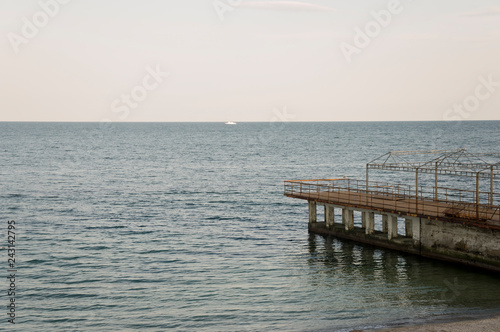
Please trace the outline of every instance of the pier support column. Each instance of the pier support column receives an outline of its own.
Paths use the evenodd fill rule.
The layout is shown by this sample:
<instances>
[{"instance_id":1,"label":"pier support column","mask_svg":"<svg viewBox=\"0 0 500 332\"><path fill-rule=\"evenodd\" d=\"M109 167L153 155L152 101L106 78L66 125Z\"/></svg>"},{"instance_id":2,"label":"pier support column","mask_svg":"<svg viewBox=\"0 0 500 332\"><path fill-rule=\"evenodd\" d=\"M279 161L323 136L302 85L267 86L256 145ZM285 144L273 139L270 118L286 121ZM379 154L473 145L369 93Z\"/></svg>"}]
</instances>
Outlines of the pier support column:
<instances>
[{"instance_id":1,"label":"pier support column","mask_svg":"<svg viewBox=\"0 0 500 332\"><path fill-rule=\"evenodd\" d=\"M413 223L415 219L416 218L412 218L409 217L405 218L405 233L406 237L412 237L413 235Z\"/></svg>"},{"instance_id":2,"label":"pier support column","mask_svg":"<svg viewBox=\"0 0 500 332\"><path fill-rule=\"evenodd\" d=\"M398 235L397 230L398 232L397 225L397 216L387 215L387 216L388 236L389 241L390 240L397 237Z\"/></svg>"},{"instance_id":3,"label":"pier support column","mask_svg":"<svg viewBox=\"0 0 500 332\"><path fill-rule=\"evenodd\" d=\"M365 234L369 235L374 233L374 225L375 227L374 218L374 213L372 212L364 212L363 215L365 218Z\"/></svg>"},{"instance_id":4,"label":"pier support column","mask_svg":"<svg viewBox=\"0 0 500 332\"><path fill-rule=\"evenodd\" d=\"M388 215L384 214L382 216L382 231L383 233L387 233L388 231Z\"/></svg>"},{"instance_id":5,"label":"pier support column","mask_svg":"<svg viewBox=\"0 0 500 332\"><path fill-rule=\"evenodd\" d=\"M354 228L354 211L350 209L346 208L343 208L342 211L342 221L345 227L346 232L347 231L355 229Z\"/></svg>"},{"instance_id":6,"label":"pier support column","mask_svg":"<svg viewBox=\"0 0 500 332\"><path fill-rule=\"evenodd\" d=\"M309 205L309 223L316 223L317 221L317 217L316 202L314 201L308 201Z\"/></svg>"},{"instance_id":7,"label":"pier support column","mask_svg":"<svg viewBox=\"0 0 500 332\"><path fill-rule=\"evenodd\" d=\"M367 215L366 217L367 212L363 211L361 216L362 222L362 228L365 228L366 230L366 225Z\"/></svg>"},{"instance_id":8,"label":"pier support column","mask_svg":"<svg viewBox=\"0 0 500 332\"><path fill-rule=\"evenodd\" d=\"M415 245L416 245L420 244L421 234L420 235L421 225L421 219L419 218L414 218L412 224L412 236L414 244Z\"/></svg>"},{"instance_id":9,"label":"pier support column","mask_svg":"<svg viewBox=\"0 0 500 332\"><path fill-rule=\"evenodd\" d=\"M332 229L334 226L334 206L326 204L325 205L325 220L326 228L328 229Z\"/></svg>"}]
</instances>

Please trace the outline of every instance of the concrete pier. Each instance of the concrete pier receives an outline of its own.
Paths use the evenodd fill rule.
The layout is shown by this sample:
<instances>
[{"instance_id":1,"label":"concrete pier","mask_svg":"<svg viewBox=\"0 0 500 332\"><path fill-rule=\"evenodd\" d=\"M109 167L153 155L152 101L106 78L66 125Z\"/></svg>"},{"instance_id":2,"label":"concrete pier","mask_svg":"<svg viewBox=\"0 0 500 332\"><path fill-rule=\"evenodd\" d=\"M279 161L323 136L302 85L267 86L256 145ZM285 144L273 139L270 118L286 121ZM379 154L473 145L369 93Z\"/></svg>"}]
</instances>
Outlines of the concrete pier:
<instances>
[{"instance_id":1,"label":"concrete pier","mask_svg":"<svg viewBox=\"0 0 500 332\"><path fill-rule=\"evenodd\" d=\"M371 235L374 233L375 229L375 213L373 212L364 211L363 214L364 223L365 233L367 235Z\"/></svg>"},{"instance_id":2,"label":"concrete pier","mask_svg":"<svg viewBox=\"0 0 500 332\"><path fill-rule=\"evenodd\" d=\"M341 238L475 267L500 272L500 193L494 191L498 184L494 181L500 179L500 153L485 153L473 154L464 149L457 150L391 151L366 164L366 180L359 180L347 178L300 180L285 181L285 195L292 198L308 200L309 208L309 232L331 235ZM414 173L414 182L410 184L406 179L403 184L370 181L369 169L377 170ZM474 188L456 188L440 187L439 176L455 176L474 180ZM317 205L324 205L324 222L317 222ZM342 209L342 223L335 223L335 209ZM422 178L422 174L432 175L432 186L426 185ZM353 221L355 214L361 214L361 226Z\"/></svg>"},{"instance_id":3,"label":"concrete pier","mask_svg":"<svg viewBox=\"0 0 500 332\"><path fill-rule=\"evenodd\" d=\"M325 211L324 213L325 217L325 221L327 229L332 229L334 225L335 218L334 211L334 206L333 206L329 204L325 204Z\"/></svg>"},{"instance_id":4,"label":"concrete pier","mask_svg":"<svg viewBox=\"0 0 500 332\"><path fill-rule=\"evenodd\" d=\"M317 214L316 205L316 201L311 200L307 203L309 203L309 222L310 224L318 222L317 221Z\"/></svg>"},{"instance_id":5,"label":"concrete pier","mask_svg":"<svg viewBox=\"0 0 500 332\"><path fill-rule=\"evenodd\" d=\"M345 227L345 230L348 231L354 229L354 210L347 208L343 208L342 211L342 221Z\"/></svg>"},{"instance_id":6,"label":"concrete pier","mask_svg":"<svg viewBox=\"0 0 500 332\"><path fill-rule=\"evenodd\" d=\"M414 240L414 244L415 246L420 245L420 238L421 226L421 222L420 218L409 218L407 219L411 220L412 238Z\"/></svg>"},{"instance_id":7,"label":"concrete pier","mask_svg":"<svg viewBox=\"0 0 500 332\"><path fill-rule=\"evenodd\" d=\"M407 217L406 219L405 217L405 236L410 237L412 237L413 231L412 222L412 218Z\"/></svg>"},{"instance_id":8,"label":"concrete pier","mask_svg":"<svg viewBox=\"0 0 500 332\"><path fill-rule=\"evenodd\" d=\"M391 215L387 215L387 228L388 240L392 240L394 238L398 237L398 227L397 216Z\"/></svg>"},{"instance_id":9,"label":"concrete pier","mask_svg":"<svg viewBox=\"0 0 500 332\"><path fill-rule=\"evenodd\" d=\"M382 232L387 233L388 231L388 215L384 214L382 216Z\"/></svg>"},{"instance_id":10,"label":"concrete pier","mask_svg":"<svg viewBox=\"0 0 500 332\"><path fill-rule=\"evenodd\" d=\"M336 196L327 200L323 198L321 192L316 191L317 196L312 198L309 192L302 197L300 193L286 194L288 196L308 200L309 216L309 232L319 234L330 235L340 238L400 251L464 265L496 272L500 272L500 223L494 220L482 222L482 225L457 218L451 218L445 214L437 218L425 217L394 210L391 205L388 210L367 206L366 199L359 200L359 205L343 201ZM335 223L335 209L342 209L342 221ZM324 210L324 220L319 221L317 215L317 208L323 206ZM356 226L354 222L355 213L361 213L361 225ZM375 229L376 219L382 221L381 231Z\"/></svg>"}]
</instances>

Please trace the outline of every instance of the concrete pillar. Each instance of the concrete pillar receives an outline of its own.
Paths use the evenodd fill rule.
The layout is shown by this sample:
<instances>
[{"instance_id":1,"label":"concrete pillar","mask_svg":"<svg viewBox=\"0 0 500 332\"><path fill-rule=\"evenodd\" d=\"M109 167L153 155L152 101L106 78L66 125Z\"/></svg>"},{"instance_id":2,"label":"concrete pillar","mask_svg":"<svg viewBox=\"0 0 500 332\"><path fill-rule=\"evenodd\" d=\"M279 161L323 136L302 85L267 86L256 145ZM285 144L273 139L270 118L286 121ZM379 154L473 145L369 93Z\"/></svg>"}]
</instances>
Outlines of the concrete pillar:
<instances>
[{"instance_id":1,"label":"concrete pillar","mask_svg":"<svg viewBox=\"0 0 500 332\"><path fill-rule=\"evenodd\" d=\"M415 218L412 218L408 217L406 218L405 219L405 236L408 237L412 237L413 235L413 222Z\"/></svg>"},{"instance_id":2,"label":"concrete pillar","mask_svg":"<svg viewBox=\"0 0 500 332\"><path fill-rule=\"evenodd\" d=\"M367 229L366 228L367 215L366 217L367 212L365 211L363 211L361 216L362 222L362 228L363 228Z\"/></svg>"},{"instance_id":3,"label":"concrete pillar","mask_svg":"<svg viewBox=\"0 0 500 332\"><path fill-rule=\"evenodd\" d=\"M419 218L413 218L412 223L412 236L414 244L414 245L418 245L420 242L421 236L420 232L421 228L421 219Z\"/></svg>"},{"instance_id":4,"label":"concrete pillar","mask_svg":"<svg viewBox=\"0 0 500 332\"><path fill-rule=\"evenodd\" d=\"M397 216L387 215L387 219L388 235L388 239L390 240L397 237L398 235L397 230L398 232L397 225L398 227L397 220Z\"/></svg>"},{"instance_id":5,"label":"concrete pillar","mask_svg":"<svg viewBox=\"0 0 500 332\"><path fill-rule=\"evenodd\" d=\"M382 232L387 233L388 231L388 215L384 214L382 216Z\"/></svg>"},{"instance_id":6,"label":"concrete pillar","mask_svg":"<svg viewBox=\"0 0 500 332\"><path fill-rule=\"evenodd\" d=\"M345 230L348 231L354 229L354 211L350 209L346 208L343 208L342 211L342 221L345 227Z\"/></svg>"},{"instance_id":7,"label":"concrete pillar","mask_svg":"<svg viewBox=\"0 0 500 332\"><path fill-rule=\"evenodd\" d=\"M309 205L309 223L315 223L317 222L317 218L316 203L315 201L308 201Z\"/></svg>"},{"instance_id":8,"label":"concrete pillar","mask_svg":"<svg viewBox=\"0 0 500 332\"><path fill-rule=\"evenodd\" d=\"M325 218L326 228L328 229L332 229L334 226L334 206L326 204L325 205Z\"/></svg>"},{"instance_id":9,"label":"concrete pillar","mask_svg":"<svg viewBox=\"0 0 500 332\"><path fill-rule=\"evenodd\" d=\"M375 227L374 218L374 213L372 212L364 212L363 214L365 217L365 234L373 234L374 232L374 225Z\"/></svg>"}]
</instances>

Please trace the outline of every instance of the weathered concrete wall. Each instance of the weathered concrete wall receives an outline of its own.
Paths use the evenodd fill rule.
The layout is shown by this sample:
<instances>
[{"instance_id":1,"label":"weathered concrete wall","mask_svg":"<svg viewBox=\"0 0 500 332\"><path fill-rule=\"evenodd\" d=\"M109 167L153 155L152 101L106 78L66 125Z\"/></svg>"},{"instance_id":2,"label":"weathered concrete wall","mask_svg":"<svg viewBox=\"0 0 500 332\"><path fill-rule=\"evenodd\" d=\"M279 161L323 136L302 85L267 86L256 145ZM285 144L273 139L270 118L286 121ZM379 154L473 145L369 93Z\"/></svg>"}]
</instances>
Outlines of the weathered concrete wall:
<instances>
[{"instance_id":1,"label":"weathered concrete wall","mask_svg":"<svg viewBox=\"0 0 500 332\"><path fill-rule=\"evenodd\" d=\"M309 231L316 234L331 235L338 238L350 240L375 246L409 253L413 254L420 255L420 247L413 244L413 240L408 238L400 237L389 240L386 233L375 231L371 234L366 234L365 229L356 227L350 230L345 230L345 225L336 223L334 226L328 229L325 222L309 223Z\"/></svg>"},{"instance_id":2,"label":"weathered concrete wall","mask_svg":"<svg viewBox=\"0 0 500 332\"><path fill-rule=\"evenodd\" d=\"M325 204L325 222L318 221L316 213L317 203L309 200L309 231L320 234L331 235L341 238L392 249L465 265L487 269L491 271L500 272L500 230L489 229L455 222L438 220L431 220L420 218L386 213L382 214L382 231L374 231L374 211L362 210L362 227L354 227L354 208ZM404 218L405 236L397 235L398 218ZM342 223L335 223L334 214L334 208L342 208Z\"/></svg>"},{"instance_id":3,"label":"weathered concrete wall","mask_svg":"<svg viewBox=\"0 0 500 332\"><path fill-rule=\"evenodd\" d=\"M420 219L420 238L422 254L430 257L443 255L453 261L464 263L468 265L477 265L480 267L485 264L500 267L500 232L495 230L466 225L445 221Z\"/></svg>"}]
</instances>

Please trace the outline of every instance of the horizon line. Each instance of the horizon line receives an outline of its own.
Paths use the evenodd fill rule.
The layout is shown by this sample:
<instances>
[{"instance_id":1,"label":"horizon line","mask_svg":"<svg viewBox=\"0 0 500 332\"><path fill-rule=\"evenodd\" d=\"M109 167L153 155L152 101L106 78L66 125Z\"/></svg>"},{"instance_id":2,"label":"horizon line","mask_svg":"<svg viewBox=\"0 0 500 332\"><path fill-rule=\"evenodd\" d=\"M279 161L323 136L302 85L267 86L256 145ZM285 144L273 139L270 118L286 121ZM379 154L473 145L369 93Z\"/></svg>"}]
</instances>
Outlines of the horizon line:
<instances>
[{"instance_id":1,"label":"horizon line","mask_svg":"<svg viewBox=\"0 0 500 332\"><path fill-rule=\"evenodd\" d=\"M329 121L320 121L309 120L299 121L233 121L237 123L341 123L364 122L368 123L395 122L445 122L449 123L472 122L491 122L500 121L500 119L489 119L485 120L351 120ZM64 121L56 120L52 121L42 120L0 120L0 123L92 123L115 124L140 123L219 123L224 124L228 121L104 121L106 122L98 121Z\"/></svg>"}]
</instances>

